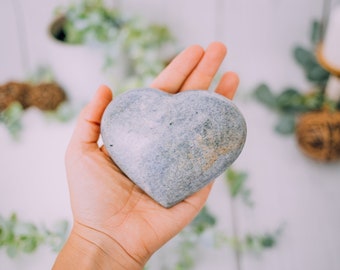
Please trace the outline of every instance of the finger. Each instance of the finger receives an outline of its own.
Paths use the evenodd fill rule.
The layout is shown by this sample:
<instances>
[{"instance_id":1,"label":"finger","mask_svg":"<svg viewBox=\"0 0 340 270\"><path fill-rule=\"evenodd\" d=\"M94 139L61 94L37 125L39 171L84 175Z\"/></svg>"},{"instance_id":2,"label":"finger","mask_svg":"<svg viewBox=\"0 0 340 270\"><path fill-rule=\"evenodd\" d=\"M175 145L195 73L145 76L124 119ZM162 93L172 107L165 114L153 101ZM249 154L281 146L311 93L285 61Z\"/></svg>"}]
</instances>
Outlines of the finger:
<instances>
[{"instance_id":1,"label":"finger","mask_svg":"<svg viewBox=\"0 0 340 270\"><path fill-rule=\"evenodd\" d=\"M179 224L184 227L185 226L196 216L203 207L205 204L211 191L214 181L213 181L197 192L187 198L183 201L171 208L170 211L176 211L179 216L185 216L188 218L184 219L181 219L182 224Z\"/></svg>"},{"instance_id":2,"label":"finger","mask_svg":"<svg viewBox=\"0 0 340 270\"><path fill-rule=\"evenodd\" d=\"M100 121L105 109L112 99L112 93L110 89L106 86L101 86L97 91L92 100L81 112L77 123L71 140L71 144L75 146L80 144L84 144L97 143L100 133Z\"/></svg>"},{"instance_id":3,"label":"finger","mask_svg":"<svg viewBox=\"0 0 340 270\"><path fill-rule=\"evenodd\" d=\"M176 57L174 59L158 76L151 85L152 88L157 88L170 93L177 93L181 87L185 80L195 68L201 59L204 53L203 48L198 45L194 45L189 47L182 52Z\"/></svg>"},{"instance_id":4,"label":"finger","mask_svg":"<svg viewBox=\"0 0 340 270\"><path fill-rule=\"evenodd\" d=\"M200 190L187 198L185 201L193 206L198 209L201 209L205 203L212 188L214 183L214 181L211 182Z\"/></svg>"},{"instance_id":5,"label":"finger","mask_svg":"<svg viewBox=\"0 0 340 270\"><path fill-rule=\"evenodd\" d=\"M214 77L225 57L227 52L227 50L224 44L220 42L212 42L208 47L203 57L200 62L195 69L186 80L182 86L181 91L192 89L196 89L207 90L209 87Z\"/></svg>"},{"instance_id":6,"label":"finger","mask_svg":"<svg viewBox=\"0 0 340 270\"><path fill-rule=\"evenodd\" d=\"M239 84L239 78L237 74L233 72L226 72L222 77L215 90L215 92L222 95L226 97L226 98L233 99L234 96L236 92L237 88Z\"/></svg>"}]
</instances>

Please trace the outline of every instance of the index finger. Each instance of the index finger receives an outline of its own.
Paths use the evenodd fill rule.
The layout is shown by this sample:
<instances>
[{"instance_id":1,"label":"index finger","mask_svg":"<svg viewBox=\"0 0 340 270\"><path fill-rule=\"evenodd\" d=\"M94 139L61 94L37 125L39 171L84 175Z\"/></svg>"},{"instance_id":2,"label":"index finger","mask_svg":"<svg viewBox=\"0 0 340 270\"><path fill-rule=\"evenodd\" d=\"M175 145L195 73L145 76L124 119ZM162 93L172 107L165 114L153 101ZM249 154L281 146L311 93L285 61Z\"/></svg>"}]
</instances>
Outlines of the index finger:
<instances>
[{"instance_id":1,"label":"index finger","mask_svg":"<svg viewBox=\"0 0 340 270\"><path fill-rule=\"evenodd\" d=\"M201 59L204 54L204 51L202 47L198 45L194 45L189 47L182 52L176 57L172 61L158 76L151 85L152 88L156 88L171 93L177 93L187 78L197 66Z\"/></svg>"},{"instance_id":2,"label":"index finger","mask_svg":"<svg viewBox=\"0 0 340 270\"><path fill-rule=\"evenodd\" d=\"M189 75L185 82L181 87L181 91L189 90L192 89L196 89L207 90L209 87L225 57L227 52L226 46L220 42L212 42L208 47L205 52L205 53L200 62L196 67L194 71Z\"/></svg>"}]
</instances>

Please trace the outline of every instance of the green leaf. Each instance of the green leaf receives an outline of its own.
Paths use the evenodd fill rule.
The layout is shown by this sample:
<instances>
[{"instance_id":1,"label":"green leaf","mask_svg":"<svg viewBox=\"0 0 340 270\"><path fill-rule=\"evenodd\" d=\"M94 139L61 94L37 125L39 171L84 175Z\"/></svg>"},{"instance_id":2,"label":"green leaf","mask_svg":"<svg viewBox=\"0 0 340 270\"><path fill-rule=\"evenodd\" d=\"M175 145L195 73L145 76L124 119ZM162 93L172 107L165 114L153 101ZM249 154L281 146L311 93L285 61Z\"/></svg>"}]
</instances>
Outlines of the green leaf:
<instances>
[{"instance_id":1,"label":"green leaf","mask_svg":"<svg viewBox=\"0 0 340 270\"><path fill-rule=\"evenodd\" d=\"M262 103L268 107L273 109L277 107L276 99L275 95L274 95L266 84L260 84L254 91L254 95L257 100Z\"/></svg>"},{"instance_id":2,"label":"green leaf","mask_svg":"<svg viewBox=\"0 0 340 270\"><path fill-rule=\"evenodd\" d=\"M47 83L51 83L55 81L53 72L51 68L47 66L39 66L33 73L28 76L27 81L33 84Z\"/></svg>"},{"instance_id":3,"label":"green leaf","mask_svg":"<svg viewBox=\"0 0 340 270\"><path fill-rule=\"evenodd\" d=\"M200 235L201 234L208 228L213 227L216 223L216 218L209 212L207 207L203 207L202 209L195 219L191 222L190 226L196 234Z\"/></svg>"},{"instance_id":4,"label":"green leaf","mask_svg":"<svg viewBox=\"0 0 340 270\"><path fill-rule=\"evenodd\" d=\"M315 45L316 45L320 42L321 34L321 23L319 21L315 20L312 23L310 39L312 44Z\"/></svg>"},{"instance_id":5,"label":"green leaf","mask_svg":"<svg viewBox=\"0 0 340 270\"><path fill-rule=\"evenodd\" d=\"M67 122L74 118L77 114L79 109L75 108L70 102L63 102L58 106L56 110L52 111L48 111L44 112L46 117L51 120L55 120L61 122Z\"/></svg>"},{"instance_id":6,"label":"green leaf","mask_svg":"<svg viewBox=\"0 0 340 270\"><path fill-rule=\"evenodd\" d=\"M307 72L307 77L310 81L315 82L321 84L326 84L327 81L329 77L330 73L324 69L318 64L316 64L310 68Z\"/></svg>"},{"instance_id":7,"label":"green leaf","mask_svg":"<svg viewBox=\"0 0 340 270\"><path fill-rule=\"evenodd\" d=\"M267 234L263 236L260 239L260 243L263 248L270 248L274 246L275 246L276 242L276 240L274 236L269 234Z\"/></svg>"},{"instance_id":8,"label":"green leaf","mask_svg":"<svg viewBox=\"0 0 340 270\"><path fill-rule=\"evenodd\" d=\"M295 116L292 114L282 114L280 117L278 122L276 126L275 125L275 130L279 133L284 135L288 135L293 133L295 129Z\"/></svg>"},{"instance_id":9,"label":"green leaf","mask_svg":"<svg viewBox=\"0 0 340 270\"><path fill-rule=\"evenodd\" d=\"M323 85L325 84L329 76L329 72L323 69L316 60L314 52L308 50L299 46L294 49L294 55L295 59L301 66L304 70L307 79L312 82Z\"/></svg>"},{"instance_id":10,"label":"green leaf","mask_svg":"<svg viewBox=\"0 0 340 270\"><path fill-rule=\"evenodd\" d=\"M28 223L18 222L13 228L13 232L14 234L19 236L24 235L30 235L39 233L37 228L34 224Z\"/></svg>"},{"instance_id":11,"label":"green leaf","mask_svg":"<svg viewBox=\"0 0 340 270\"><path fill-rule=\"evenodd\" d=\"M295 60L306 70L307 69L311 66L314 66L316 63L315 57L313 53L303 47L297 46L294 50L293 52Z\"/></svg>"},{"instance_id":12,"label":"green leaf","mask_svg":"<svg viewBox=\"0 0 340 270\"><path fill-rule=\"evenodd\" d=\"M238 172L234 170L231 168L229 168L226 173L226 177L227 183L229 187L230 193L233 198L240 194L241 192L244 188L244 184L247 178L247 174L244 172Z\"/></svg>"},{"instance_id":13,"label":"green leaf","mask_svg":"<svg viewBox=\"0 0 340 270\"><path fill-rule=\"evenodd\" d=\"M21 119L23 113L23 109L22 105L18 102L13 102L10 106L0 113L0 124L2 121L14 139L18 139L19 138L19 134L22 128Z\"/></svg>"},{"instance_id":14,"label":"green leaf","mask_svg":"<svg viewBox=\"0 0 340 270\"><path fill-rule=\"evenodd\" d=\"M7 219L0 216L0 246L6 248L7 256L14 257L22 252L27 253L32 253L37 249L39 245L43 244L50 245L54 251L59 251L56 248L58 244L59 248L64 242L66 238L68 225L66 221L59 222L54 231L49 231L39 228L33 223L25 222L20 221L15 213L14 213Z\"/></svg>"},{"instance_id":15,"label":"green leaf","mask_svg":"<svg viewBox=\"0 0 340 270\"><path fill-rule=\"evenodd\" d=\"M305 106L307 111L319 110L323 107L325 100L325 96L321 90L318 90L308 95L305 95L304 100L304 106Z\"/></svg>"},{"instance_id":16,"label":"green leaf","mask_svg":"<svg viewBox=\"0 0 340 270\"><path fill-rule=\"evenodd\" d=\"M3 219L1 219L0 222L0 247L6 244L10 239L12 234L11 235L11 231L10 224Z\"/></svg>"},{"instance_id":17,"label":"green leaf","mask_svg":"<svg viewBox=\"0 0 340 270\"><path fill-rule=\"evenodd\" d=\"M289 88L285 90L278 96L277 101L278 106L280 110L290 112L298 112L303 111L305 110L304 105L304 100L303 95L300 94L298 90L291 88Z\"/></svg>"},{"instance_id":18,"label":"green leaf","mask_svg":"<svg viewBox=\"0 0 340 270\"><path fill-rule=\"evenodd\" d=\"M37 248L39 244L39 242L38 238L34 237L29 237L22 241L22 251L26 253L30 253L34 252Z\"/></svg>"}]
</instances>

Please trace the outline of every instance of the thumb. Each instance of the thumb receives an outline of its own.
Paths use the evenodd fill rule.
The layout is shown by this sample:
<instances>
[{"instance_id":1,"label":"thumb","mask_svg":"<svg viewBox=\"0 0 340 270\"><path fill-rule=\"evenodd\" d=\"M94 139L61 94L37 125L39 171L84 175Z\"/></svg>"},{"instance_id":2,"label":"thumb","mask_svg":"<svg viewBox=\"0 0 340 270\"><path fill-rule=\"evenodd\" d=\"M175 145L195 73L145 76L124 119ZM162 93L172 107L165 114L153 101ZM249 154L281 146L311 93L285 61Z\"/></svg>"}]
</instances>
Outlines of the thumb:
<instances>
[{"instance_id":1,"label":"thumb","mask_svg":"<svg viewBox=\"0 0 340 270\"><path fill-rule=\"evenodd\" d=\"M82 110L79 117L73 134L70 143L70 147L78 149L85 145L93 144L97 144L99 138L100 132L100 125L101 119L105 109L112 99L112 93L110 89L106 86L100 86L90 103Z\"/></svg>"}]
</instances>

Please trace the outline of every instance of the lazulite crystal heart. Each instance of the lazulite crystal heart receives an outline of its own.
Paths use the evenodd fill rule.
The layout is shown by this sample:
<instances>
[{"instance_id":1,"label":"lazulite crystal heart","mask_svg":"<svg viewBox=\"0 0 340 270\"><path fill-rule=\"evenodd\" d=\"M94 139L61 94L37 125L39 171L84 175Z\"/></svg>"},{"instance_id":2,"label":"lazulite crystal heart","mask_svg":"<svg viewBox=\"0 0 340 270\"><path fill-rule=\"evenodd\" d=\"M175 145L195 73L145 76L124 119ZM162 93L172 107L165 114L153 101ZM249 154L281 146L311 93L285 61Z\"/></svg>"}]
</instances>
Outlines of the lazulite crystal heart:
<instances>
[{"instance_id":1,"label":"lazulite crystal heart","mask_svg":"<svg viewBox=\"0 0 340 270\"><path fill-rule=\"evenodd\" d=\"M123 172L137 185L156 201L164 207L171 207L202 188L225 171L235 160L239 155L244 145L246 137L246 123L241 113L231 101L220 95L206 91L200 90L185 91L177 94L169 94L156 89L144 88L129 91L120 95L111 102L106 109L102 119L101 128L102 138L105 146L112 159Z\"/></svg>"}]
</instances>

